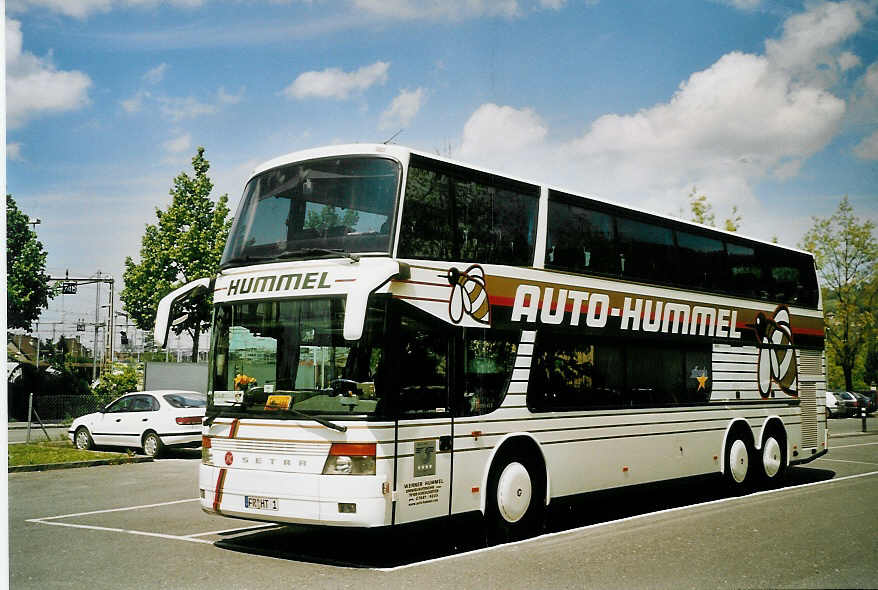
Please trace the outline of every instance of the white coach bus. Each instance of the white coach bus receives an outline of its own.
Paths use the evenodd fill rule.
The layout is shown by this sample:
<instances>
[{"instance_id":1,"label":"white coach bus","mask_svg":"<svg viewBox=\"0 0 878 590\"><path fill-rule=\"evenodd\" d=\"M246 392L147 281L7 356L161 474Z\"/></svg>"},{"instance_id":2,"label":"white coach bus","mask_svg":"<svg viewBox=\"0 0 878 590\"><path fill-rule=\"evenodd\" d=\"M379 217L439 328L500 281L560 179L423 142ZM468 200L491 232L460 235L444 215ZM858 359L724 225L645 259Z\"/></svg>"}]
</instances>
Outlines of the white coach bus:
<instances>
[{"instance_id":1,"label":"white coach bus","mask_svg":"<svg viewBox=\"0 0 878 590\"><path fill-rule=\"evenodd\" d=\"M274 159L256 169L246 185L217 276L185 285L162 300L156 323L156 341L165 342L179 301L205 290L214 296L208 403L199 480L202 509L219 515L276 522L365 527L385 526L480 511L496 539L515 538L538 529L546 506L567 495L701 474L721 473L735 489L775 484L789 465L810 461L827 452L823 317L813 258L810 254L489 172L397 146L351 145L309 150Z\"/></svg>"}]
</instances>

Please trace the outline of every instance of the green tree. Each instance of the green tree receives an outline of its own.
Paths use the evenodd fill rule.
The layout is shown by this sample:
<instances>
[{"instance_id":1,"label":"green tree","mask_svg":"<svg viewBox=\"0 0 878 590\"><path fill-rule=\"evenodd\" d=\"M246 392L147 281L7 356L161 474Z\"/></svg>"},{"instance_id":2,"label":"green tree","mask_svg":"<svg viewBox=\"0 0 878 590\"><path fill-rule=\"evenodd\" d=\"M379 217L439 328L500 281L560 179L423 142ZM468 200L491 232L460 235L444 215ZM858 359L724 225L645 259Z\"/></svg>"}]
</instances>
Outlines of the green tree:
<instances>
[{"instance_id":1,"label":"green tree","mask_svg":"<svg viewBox=\"0 0 878 590\"><path fill-rule=\"evenodd\" d=\"M854 372L857 361L873 330L875 317L874 308L876 301L876 272L878 268L878 245L873 234L874 224L870 220L861 223L845 195L834 214L826 218L813 218L813 226L805 235L800 246L814 254L819 275L824 285L824 311L827 343L843 373L845 390L854 389Z\"/></svg>"},{"instance_id":2,"label":"green tree","mask_svg":"<svg viewBox=\"0 0 878 590\"><path fill-rule=\"evenodd\" d=\"M31 324L39 318L41 310L48 307L48 300L54 295L49 285L49 276L45 273L46 253L33 230L28 227L28 216L19 210L12 196L7 193L6 202L7 286L7 328L30 330Z\"/></svg>"},{"instance_id":3,"label":"green tree","mask_svg":"<svg viewBox=\"0 0 878 590\"><path fill-rule=\"evenodd\" d=\"M867 386L878 384L878 342L873 338L867 347L864 364L864 380Z\"/></svg>"},{"instance_id":4,"label":"green tree","mask_svg":"<svg viewBox=\"0 0 878 590\"><path fill-rule=\"evenodd\" d=\"M315 229L321 234L325 236L331 229L343 227L348 232L352 232L359 220L359 212L353 209L348 209L344 211L343 217L340 217L335 207L331 205L325 205L319 213L313 210L309 211L304 226L305 229Z\"/></svg>"},{"instance_id":5,"label":"green tree","mask_svg":"<svg viewBox=\"0 0 878 590\"><path fill-rule=\"evenodd\" d=\"M93 391L94 395L100 400L102 404L107 404L126 393L136 391L138 387L138 376L134 368L130 367L125 367L121 371L105 372L100 378L99 382L94 386Z\"/></svg>"},{"instance_id":6,"label":"green tree","mask_svg":"<svg viewBox=\"0 0 878 590\"><path fill-rule=\"evenodd\" d=\"M159 300L172 290L195 279L214 276L217 272L221 256L231 224L227 203L228 197L224 194L215 202L209 197L214 186L207 174L210 164L204 157L204 148L200 146L192 160L194 177L182 171L174 180L170 193L172 200L165 212L156 207L157 224L147 224L142 239L139 264L130 257L125 259L124 286L120 296L131 319L142 330L153 330ZM210 318L210 298L194 298L181 310L188 315L186 320L172 327L176 334L187 333L193 340L192 355L194 363L198 360L199 335L208 329Z\"/></svg>"},{"instance_id":7,"label":"green tree","mask_svg":"<svg viewBox=\"0 0 878 590\"><path fill-rule=\"evenodd\" d=\"M698 195L697 187L693 187L688 197L689 202L690 214L689 219L694 222L713 227L716 227L716 218L713 208L706 195L702 194ZM742 218L739 213L737 205L732 207L731 216L723 221L723 227L726 231L735 232L740 228Z\"/></svg>"}]
</instances>

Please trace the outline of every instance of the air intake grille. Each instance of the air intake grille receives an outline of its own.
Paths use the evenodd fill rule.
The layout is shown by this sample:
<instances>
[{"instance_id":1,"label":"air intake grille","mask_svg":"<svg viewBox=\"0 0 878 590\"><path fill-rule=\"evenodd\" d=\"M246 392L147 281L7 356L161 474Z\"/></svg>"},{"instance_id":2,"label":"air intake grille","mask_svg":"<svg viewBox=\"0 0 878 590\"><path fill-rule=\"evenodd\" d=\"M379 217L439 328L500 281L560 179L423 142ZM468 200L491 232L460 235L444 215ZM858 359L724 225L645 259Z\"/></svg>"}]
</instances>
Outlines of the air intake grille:
<instances>
[{"instance_id":1,"label":"air intake grille","mask_svg":"<svg viewBox=\"0 0 878 590\"><path fill-rule=\"evenodd\" d=\"M801 415L801 434L802 438L801 443L802 448L814 448L818 446L820 437L817 418L816 403L816 384L812 382L802 382L799 392Z\"/></svg>"},{"instance_id":2,"label":"air intake grille","mask_svg":"<svg viewBox=\"0 0 878 590\"><path fill-rule=\"evenodd\" d=\"M823 374L822 367L822 353L819 351L814 351L807 350L799 352L799 372L803 375L809 375L820 376Z\"/></svg>"}]
</instances>

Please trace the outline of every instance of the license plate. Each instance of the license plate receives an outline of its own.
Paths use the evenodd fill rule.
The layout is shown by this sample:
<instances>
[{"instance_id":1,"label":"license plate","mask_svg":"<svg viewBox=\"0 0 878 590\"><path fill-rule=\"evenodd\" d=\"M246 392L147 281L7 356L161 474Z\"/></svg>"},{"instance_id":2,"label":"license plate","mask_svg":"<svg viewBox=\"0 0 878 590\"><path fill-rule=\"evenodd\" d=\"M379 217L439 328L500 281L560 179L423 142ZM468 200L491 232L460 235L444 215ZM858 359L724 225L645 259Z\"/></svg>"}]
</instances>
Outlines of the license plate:
<instances>
[{"instance_id":1,"label":"license plate","mask_svg":"<svg viewBox=\"0 0 878 590\"><path fill-rule=\"evenodd\" d=\"M244 499L245 508L252 509L278 511L278 499L276 498L256 496L245 496Z\"/></svg>"}]
</instances>

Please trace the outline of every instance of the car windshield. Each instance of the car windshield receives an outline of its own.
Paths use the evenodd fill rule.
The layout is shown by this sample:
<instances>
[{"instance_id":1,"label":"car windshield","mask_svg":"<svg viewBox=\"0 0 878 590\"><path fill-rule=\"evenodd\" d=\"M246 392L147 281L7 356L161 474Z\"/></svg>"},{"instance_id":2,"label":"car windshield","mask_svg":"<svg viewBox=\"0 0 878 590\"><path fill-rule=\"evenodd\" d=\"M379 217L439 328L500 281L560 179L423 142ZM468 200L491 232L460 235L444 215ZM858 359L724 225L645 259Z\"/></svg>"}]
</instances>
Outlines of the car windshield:
<instances>
[{"instance_id":1,"label":"car windshield","mask_svg":"<svg viewBox=\"0 0 878 590\"><path fill-rule=\"evenodd\" d=\"M392 160L376 157L347 157L308 161L280 167L255 176L246 186L221 262L223 266L311 256L322 250L335 250L351 253L389 253L391 244L391 227L399 179L399 164Z\"/></svg>"},{"instance_id":2,"label":"car windshield","mask_svg":"<svg viewBox=\"0 0 878 590\"><path fill-rule=\"evenodd\" d=\"M372 415L377 413L385 392L381 387L379 374L384 356L384 329L385 305L371 305L368 311L363 336L357 341L346 341L343 337L345 298L329 298L250 302L216 306L213 333L213 352L209 402L209 407L275 417L294 417L295 412L316 415Z\"/></svg>"},{"instance_id":3,"label":"car windshield","mask_svg":"<svg viewBox=\"0 0 878 590\"><path fill-rule=\"evenodd\" d=\"M841 392L843 393L836 394L843 399L848 400L854 400L854 396L849 393L845 392Z\"/></svg>"},{"instance_id":4,"label":"car windshield","mask_svg":"<svg viewBox=\"0 0 878 590\"><path fill-rule=\"evenodd\" d=\"M181 393L167 394L163 395L163 398L172 406L176 408L201 408L206 407L207 400L206 395L193 392L179 392Z\"/></svg>"}]
</instances>

